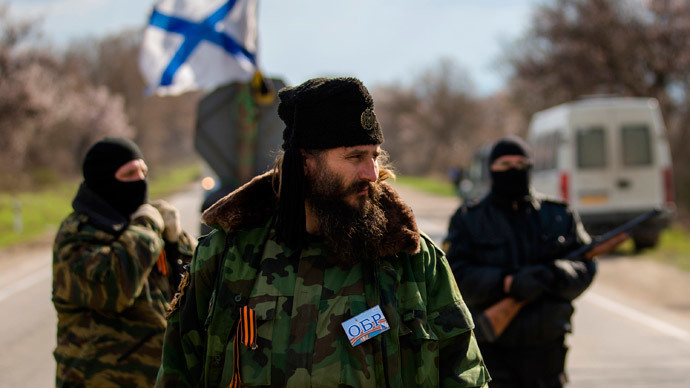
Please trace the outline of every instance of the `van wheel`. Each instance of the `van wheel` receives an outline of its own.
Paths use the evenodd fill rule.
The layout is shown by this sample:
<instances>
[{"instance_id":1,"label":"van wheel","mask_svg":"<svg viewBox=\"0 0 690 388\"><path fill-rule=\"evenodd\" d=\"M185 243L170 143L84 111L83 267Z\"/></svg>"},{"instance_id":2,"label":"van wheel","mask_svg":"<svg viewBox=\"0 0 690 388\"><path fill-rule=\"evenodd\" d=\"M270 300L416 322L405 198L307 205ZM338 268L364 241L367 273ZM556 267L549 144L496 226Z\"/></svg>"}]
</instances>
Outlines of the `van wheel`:
<instances>
[{"instance_id":1,"label":"van wheel","mask_svg":"<svg viewBox=\"0 0 690 388\"><path fill-rule=\"evenodd\" d=\"M635 247L635 251L638 252L644 249L652 248L656 246L658 242L659 237L658 233L651 233L645 234L633 235L633 239Z\"/></svg>"}]
</instances>

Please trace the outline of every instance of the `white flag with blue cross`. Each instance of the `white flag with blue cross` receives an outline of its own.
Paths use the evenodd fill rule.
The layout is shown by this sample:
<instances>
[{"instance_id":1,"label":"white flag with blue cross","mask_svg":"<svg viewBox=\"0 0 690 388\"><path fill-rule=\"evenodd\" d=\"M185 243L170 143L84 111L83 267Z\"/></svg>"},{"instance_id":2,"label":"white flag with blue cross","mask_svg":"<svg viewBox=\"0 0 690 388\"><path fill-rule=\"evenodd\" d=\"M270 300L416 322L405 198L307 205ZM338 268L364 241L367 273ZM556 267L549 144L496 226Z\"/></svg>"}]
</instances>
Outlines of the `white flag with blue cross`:
<instances>
[{"instance_id":1,"label":"white flag with blue cross","mask_svg":"<svg viewBox=\"0 0 690 388\"><path fill-rule=\"evenodd\" d=\"M155 6L144 34L139 60L140 69L148 85L147 92L162 95L178 94L193 90L210 90L232 81L249 82L257 69L257 0L161 0Z\"/></svg>"}]
</instances>

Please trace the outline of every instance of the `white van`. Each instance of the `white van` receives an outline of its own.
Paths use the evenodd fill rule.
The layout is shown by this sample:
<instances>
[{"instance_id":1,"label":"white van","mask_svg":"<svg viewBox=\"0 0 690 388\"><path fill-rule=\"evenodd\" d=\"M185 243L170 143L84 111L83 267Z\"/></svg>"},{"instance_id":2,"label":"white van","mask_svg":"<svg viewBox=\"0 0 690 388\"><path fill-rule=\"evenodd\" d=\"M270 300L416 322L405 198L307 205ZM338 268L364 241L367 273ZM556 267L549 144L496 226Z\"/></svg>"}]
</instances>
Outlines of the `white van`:
<instances>
[{"instance_id":1,"label":"white van","mask_svg":"<svg viewBox=\"0 0 690 388\"><path fill-rule=\"evenodd\" d=\"M675 207L671 157L664 124L657 101L650 98L595 97L562 104L537 113L533 116L528 128L527 141L532 147L534 166L532 177L532 184L536 190L566 200L580 215L586 229L593 235L600 234L654 208L665 210L664 215L642 225L633 231L633 239L637 249L656 245L660 231L668 225L671 213Z\"/></svg>"}]
</instances>

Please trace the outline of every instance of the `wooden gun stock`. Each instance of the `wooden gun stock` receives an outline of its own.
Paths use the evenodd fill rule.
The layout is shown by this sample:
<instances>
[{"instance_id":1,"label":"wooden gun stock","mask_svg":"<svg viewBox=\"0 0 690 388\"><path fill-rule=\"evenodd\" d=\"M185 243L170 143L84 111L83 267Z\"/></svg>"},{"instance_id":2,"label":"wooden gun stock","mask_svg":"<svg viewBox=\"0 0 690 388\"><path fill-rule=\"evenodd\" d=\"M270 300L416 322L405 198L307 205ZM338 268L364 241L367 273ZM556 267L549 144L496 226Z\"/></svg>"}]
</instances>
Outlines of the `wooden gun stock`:
<instances>
[{"instance_id":1,"label":"wooden gun stock","mask_svg":"<svg viewBox=\"0 0 690 388\"><path fill-rule=\"evenodd\" d=\"M525 301L519 301L512 297L506 297L483 311L478 318L477 325L482 326L488 342L494 342L505 330L520 310L527 302Z\"/></svg>"}]
</instances>

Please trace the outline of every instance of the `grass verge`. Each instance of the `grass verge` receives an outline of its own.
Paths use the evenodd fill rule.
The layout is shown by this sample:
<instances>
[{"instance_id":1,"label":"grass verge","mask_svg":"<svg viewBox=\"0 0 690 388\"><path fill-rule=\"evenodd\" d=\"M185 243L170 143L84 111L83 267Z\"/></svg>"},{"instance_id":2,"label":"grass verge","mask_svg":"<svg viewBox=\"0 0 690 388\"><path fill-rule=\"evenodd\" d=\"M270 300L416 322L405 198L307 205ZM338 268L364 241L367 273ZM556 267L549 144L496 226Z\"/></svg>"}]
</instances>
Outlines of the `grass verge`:
<instances>
[{"instance_id":1,"label":"grass verge","mask_svg":"<svg viewBox=\"0 0 690 388\"><path fill-rule=\"evenodd\" d=\"M409 176L405 176L397 175L395 182L422 191L445 196L456 196L457 194L455 187L452 183L435 177Z\"/></svg>"},{"instance_id":2,"label":"grass verge","mask_svg":"<svg viewBox=\"0 0 690 388\"><path fill-rule=\"evenodd\" d=\"M49 189L33 192L22 192L14 194L0 193L0 249L19 243L30 241L51 232L55 232L62 221L72 210L71 202L77 191L80 181L55 184ZM151 174L149 182L149 197L155 199L167 196L183 188L187 185L200 178L201 168L197 162L188 165L175 167L164 170L158 170L158 174Z\"/></svg>"},{"instance_id":3,"label":"grass verge","mask_svg":"<svg viewBox=\"0 0 690 388\"><path fill-rule=\"evenodd\" d=\"M660 236L659 243L657 247L646 252L652 259L669 263L685 271L690 272L690 233L680 225L674 224L669 228L665 229Z\"/></svg>"}]
</instances>

